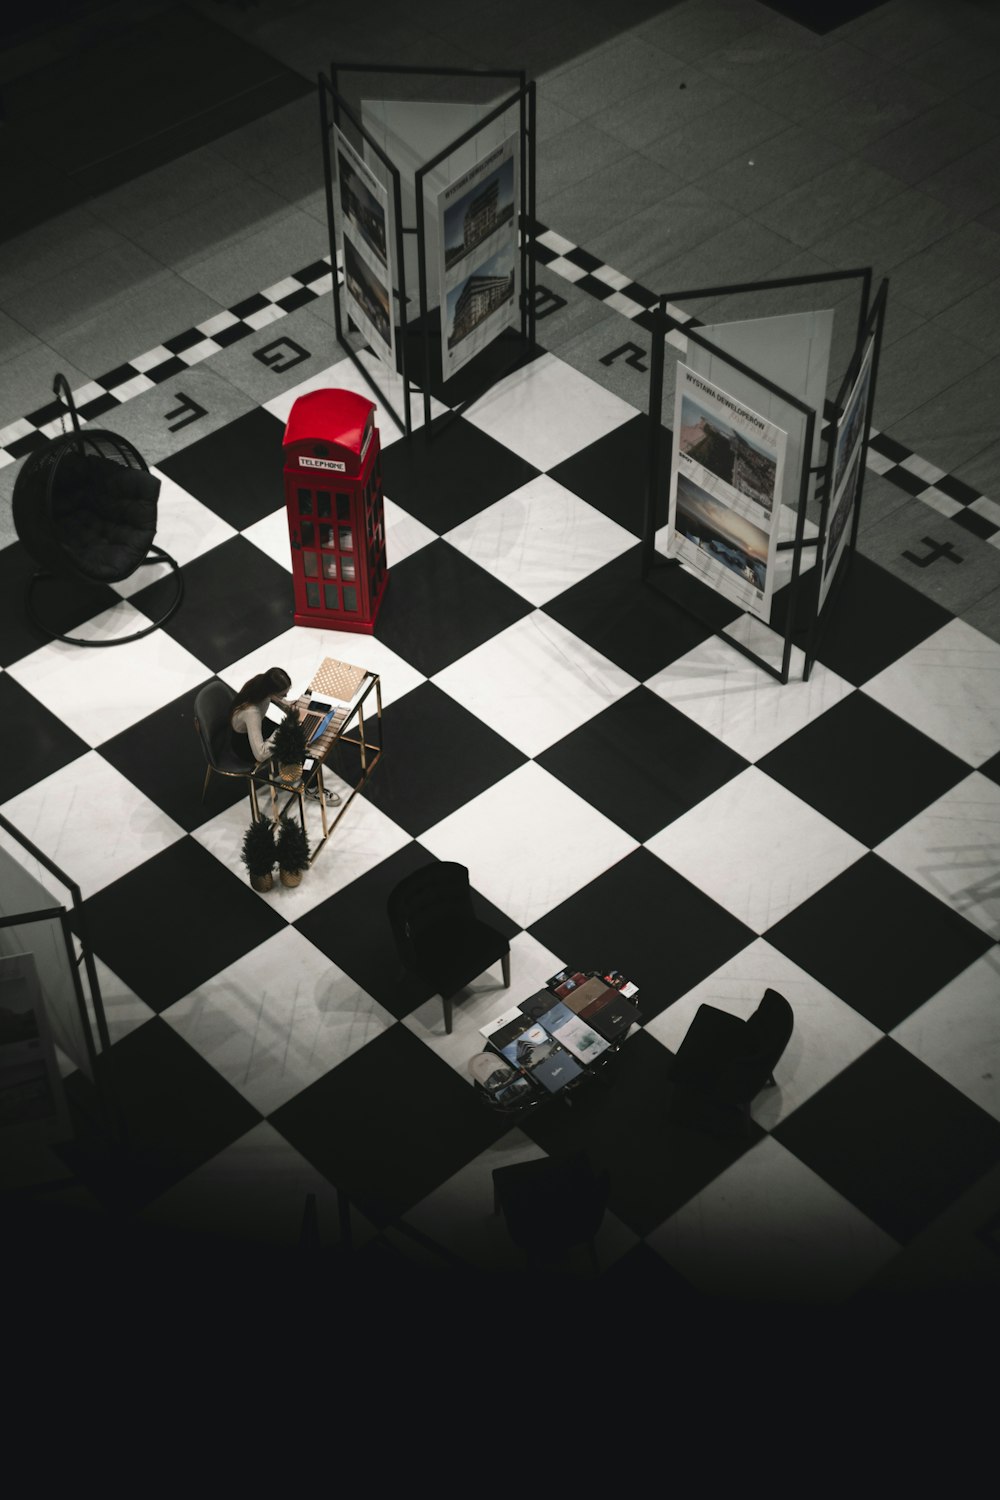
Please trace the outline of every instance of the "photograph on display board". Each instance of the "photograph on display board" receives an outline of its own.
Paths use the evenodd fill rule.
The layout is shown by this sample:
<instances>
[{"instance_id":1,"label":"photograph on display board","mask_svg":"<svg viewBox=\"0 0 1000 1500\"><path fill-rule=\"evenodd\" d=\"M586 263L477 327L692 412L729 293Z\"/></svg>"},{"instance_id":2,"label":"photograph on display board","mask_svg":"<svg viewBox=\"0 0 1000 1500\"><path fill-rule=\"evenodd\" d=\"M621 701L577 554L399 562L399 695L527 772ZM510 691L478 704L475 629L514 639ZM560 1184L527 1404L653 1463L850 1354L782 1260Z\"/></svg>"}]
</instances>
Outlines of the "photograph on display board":
<instances>
[{"instance_id":1,"label":"photograph on display board","mask_svg":"<svg viewBox=\"0 0 1000 1500\"><path fill-rule=\"evenodd\" d=\"M838 495L845 472L853 457L855 447L864 435L862 429L867 409L872 365L873 341L869 341L859 374L838 425L834 462L833 495Z\"/></svg>"},{"instance_id":2,"label":"photograph on display board","mask_svg":"<svg viewBox=\"0 0 1000 1500\"><path fill-rule=\"evenodd\" d=\"M714 410L709 410L688 396L682 402L679 451L770 512L773 505L776 482L776 455Z\"/></svg>"},{"instance_id":3,"label":"photograph on display board","mask_svg":"<svg viewBox=\"0 0 1000 1500\"><path fill-rule=\"evenodd\" d=\"M442 369L446 381L517 319L518 249L516 204L518 200L518 136L512 135L438 194Z\"/></svg>"},{"instance_id":4,"label":"photograph on display board","mask_svg":"<svg viewBox=\"0 0 1000 1500\"><path fill-rule=\"evenodd\" d=\"M344 222L352 226L363 241L385 267L387 263L387 218L385 201L380 202L372 190L372 175L363 171L359 158L352 151L349 156L342 140L337 149L338 174L341 208Z\"/></svg>"},{"instance_id":5,"label":"photograph on display board","mask_svg":"<svg viewBox=\"0 0 1000 1500\"><path fill-rule=\"evenodd\" d=\"M449 270L512 220L514 212L514 159L511 154L487 176L473 185L460 197L446 208L444 216L444 247L445 267Z\"/></svg>"},{"instance_id":6,"label":"photograph on display board","mask_svg":"<svg viewBox=\"0 0 1000 1500\"><path fill-rule=\"evenodd\" d=\"M758 603L763 600L767 589L770 540L769 533L732 508L720 498L704 490L685 474L677 475L674 529L681 544L681 556L687 556L702 572L707 568L731 588L731 582L723 576L727 572L744 586L739 592L739 597L752 597Z\"/></svg>"},{"instance_id":7,"label":"photograph on display board","mask_svg":"<svg viewBox=\"0 0 1000 1500\"><path fill-rule=\"evenodd\" d=\"M350 315L377 352L391 354L393 329L390 311L391 301L387 287L380 281L373 270L360 258L352 241L345 236L343 241L345 287L351 304Z\"/></svg>"}]
</instances>

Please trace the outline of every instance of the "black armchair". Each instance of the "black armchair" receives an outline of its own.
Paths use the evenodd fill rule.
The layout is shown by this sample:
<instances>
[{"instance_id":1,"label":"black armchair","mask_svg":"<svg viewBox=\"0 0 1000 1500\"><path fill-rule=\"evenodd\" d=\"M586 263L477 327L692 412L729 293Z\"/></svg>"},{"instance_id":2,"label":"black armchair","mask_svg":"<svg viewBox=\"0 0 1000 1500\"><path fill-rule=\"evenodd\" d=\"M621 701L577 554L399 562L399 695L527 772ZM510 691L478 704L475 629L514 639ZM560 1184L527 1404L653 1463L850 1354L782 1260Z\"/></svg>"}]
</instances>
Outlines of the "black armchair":
<instances>
[{"instance_id":1,"label":"black armchair","mask_svg":"<svg viewBox=\"0 0 1000 1500\"><path fill-rule=\"evenodd\" d=\"M220 776L246 779L253 820L260 819L256 795L255 765L252 760L248 739L246 757L240 758L232 746L230 716L236 694L219 680L208 683L197 691L194 706L194 723L206 758L206 769L201 798L203 803L213 773ZM266 771L261 777L266 784Z\"/></svg>"},{"instance_id":2,"label":"black armchair","mask_svg":"<svg viewBox=\"0 0 1000 1500\"><path fill-rule=\"evenodd\" d=\"M774 1084L773 1072L791 1037L795 1018L787 999L768 988L756 1010L746 1021L706 1004L700 1006L677 1052L671 1077L672 1091L669 1114L676 1123L695 1124L719 1134L748 1121L751 1102L764 1086Z\"/></svg>"},{"instance_id":3,"label":"black armchair","mask_svg":"<svg viewBox=\"0 0 1000 1500\"><path fill-rule=\"evenodd\" d=\"M461 988L500 960L505 988L510 982L509 942L503 934L479 920L473 911L467 867L453 862L439 862L422 867L406 877L389 893L387 914L401 964L442 997L446 1033L452 1032L452 998Z\"/></svg>"},{"instance_id":4,"label":"black armchair","mask_svg":"<svg viewBox=\"0 0 1000 1500\"><path fill-rule=\"evenodd\" d=\"M558 1261L577 1246L586 1244L596 1273L601 1271L594 1243L606 1209L610 1191L609 1174L596 1171L584 1152L563 1159L545 1158L493 1169L494 1212L502 1211L511 1238L525 1253L529 1264Z\"/></svg>"}]
</instances>

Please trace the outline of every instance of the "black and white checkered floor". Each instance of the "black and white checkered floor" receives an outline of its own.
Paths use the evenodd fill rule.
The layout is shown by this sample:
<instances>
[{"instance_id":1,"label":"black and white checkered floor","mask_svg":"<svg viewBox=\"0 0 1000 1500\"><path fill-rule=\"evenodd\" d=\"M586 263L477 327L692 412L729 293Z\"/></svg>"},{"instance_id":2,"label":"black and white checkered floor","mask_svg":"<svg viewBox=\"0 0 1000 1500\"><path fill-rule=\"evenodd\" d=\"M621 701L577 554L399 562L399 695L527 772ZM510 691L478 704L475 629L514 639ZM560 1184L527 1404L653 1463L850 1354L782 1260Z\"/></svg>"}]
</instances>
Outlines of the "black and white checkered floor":
<instances>
[{"instance_id":1,"label":"black and white checkered floor","mask_svg":"<svg viewBox=\"0 0 1000 1500\"><path fill-rule=\"evenodd\" d=\"M338 1271L499 1278L523 1266L492 1208L492 1167L583 1145L611 1174L610 1210L596 1245L605 1283L673 1297L835 1305L898 1284L961 1286L1000 1267L990 1189L1000 1152L1000 1080L994 1068L1000 988L1000 645L857 555L809 682L775 683L678 604L691 602L720 625L738 614L674 567L638 583L645 416L551 354L540 352L436 437L404 440L381 418L391 577L374 638L294 628L281 474L283 422L296 395L322 384L367 390L350 363L338 364L164 459L159 542L184 564L186 600L165 630L112 651L43 644L19 612L28 561L18 543L0 553L6 600L0 705L37 748L3 760L0 811L80 884L114 1040L112 1073L131 1145L127 1168L112 1163L87 1125L88 1087L68 1077L80 1133L64 1154L90 1203L192 1245L295 1247L311 1193L322 1245L338 1241L337 1188L351 1200L355 1253ZM378 670L385 703L385 760L299 888L254 894L238 859L246 800L217 781L201 804L203 765L191 718L195 690L215 675L231 685L274 663L304 684L325 654ZM646 1025L571 1109L555 1099L514 1129L482 1107L466 1069L484 1023L565 965L619 967L638 984ZM664 1105L673 1054L702 1001L746 1016L770 985L792 1002L796 1030L746 1139L725 1143L667 1123ZM466 863L485 912L512 937L512 990L488 973L464 997L446 1037L439 1003L401 978L385 918L386 895L403 874L432 858ZM158 610L166 583L137 578L89 603L68 596L61 624L98 637L129 633Z\"/></svg>"}]
</instances>

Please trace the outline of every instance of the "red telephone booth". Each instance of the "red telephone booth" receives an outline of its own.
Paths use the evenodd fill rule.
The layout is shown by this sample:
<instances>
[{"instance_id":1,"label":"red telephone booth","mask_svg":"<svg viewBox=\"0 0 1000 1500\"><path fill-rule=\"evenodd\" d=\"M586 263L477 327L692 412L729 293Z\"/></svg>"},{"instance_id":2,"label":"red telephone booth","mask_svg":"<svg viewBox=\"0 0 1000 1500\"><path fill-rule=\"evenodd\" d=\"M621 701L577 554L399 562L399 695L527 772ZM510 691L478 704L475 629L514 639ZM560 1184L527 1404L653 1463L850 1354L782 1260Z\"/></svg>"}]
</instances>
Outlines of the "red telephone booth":
<instances>
[{"instance_id":1,"label":"red telephone booth","mask_svg":"<svg viewBox=\"0 0 1000 1500\"><path fill-rule=\"evenodd\" d=\"M321 389L297 398L290 412L283 441L285 452L284 480L294 586L296 624L372 633L387 579L386 552L379 434L374 424L375 403L359 394L343 389Z\"/></svg>"}]
</instances>

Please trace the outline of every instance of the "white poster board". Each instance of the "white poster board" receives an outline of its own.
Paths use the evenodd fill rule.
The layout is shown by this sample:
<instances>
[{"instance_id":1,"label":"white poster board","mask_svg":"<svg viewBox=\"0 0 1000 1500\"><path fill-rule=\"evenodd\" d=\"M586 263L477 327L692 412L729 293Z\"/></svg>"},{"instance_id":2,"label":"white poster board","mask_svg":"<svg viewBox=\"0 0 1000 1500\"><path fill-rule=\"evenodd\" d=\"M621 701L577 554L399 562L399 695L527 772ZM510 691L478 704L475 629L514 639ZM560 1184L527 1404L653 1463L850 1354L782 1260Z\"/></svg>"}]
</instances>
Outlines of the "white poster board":
<instances>
[{"instance_id":1,"label":"white poster board","mask_svg":"<svg viewBox=\"0 0 1000 1500\"><path fill-rule=\"evenodd\" d=\"M447 381L518 317L518 135L512 134L474 166L462 173L438 195L439 271L443 379Z\"/></svg>"},{"instance_id":2,"label":"white poster board","mask_svg":"<svg viewBox=\"0 0 1000 1500\"><path fill-rule=\"evenodd\" d=\"M819 591L819 606L822 607L846 545L849 528L848 523L853 512L867 440L866 422L873 361L874 339L870 338L863 357L860 370L837 427L832 469L832 498L828 509L826 542Z\"/></svg>"},{"instance_id":3,"label":"white poster board","mask_svg":"<svg viewBox=\"0 0 1000 1500\"><path fill-rule=\"evenodd\" d=\"M774 587L774 567L787 436L783 430L688 367L678 365L675 400L673 459L668 517L667 551L689 565L718 591L758 617L768 619Z\"/></svg>"},{"instance_id":4,"label":"white poster board","mask_svg":"<svg viewBox=\"0 0 1000 1500\"><path fill-rule=\"evenodd\" d=\"M339 239L344 275L344 294L348 314L379 358L395 370L395 321L393 307L393 226L388 194L383 184L362 159L338 127L333 129L336 164Z\"/></svg>"}]
</instances>

